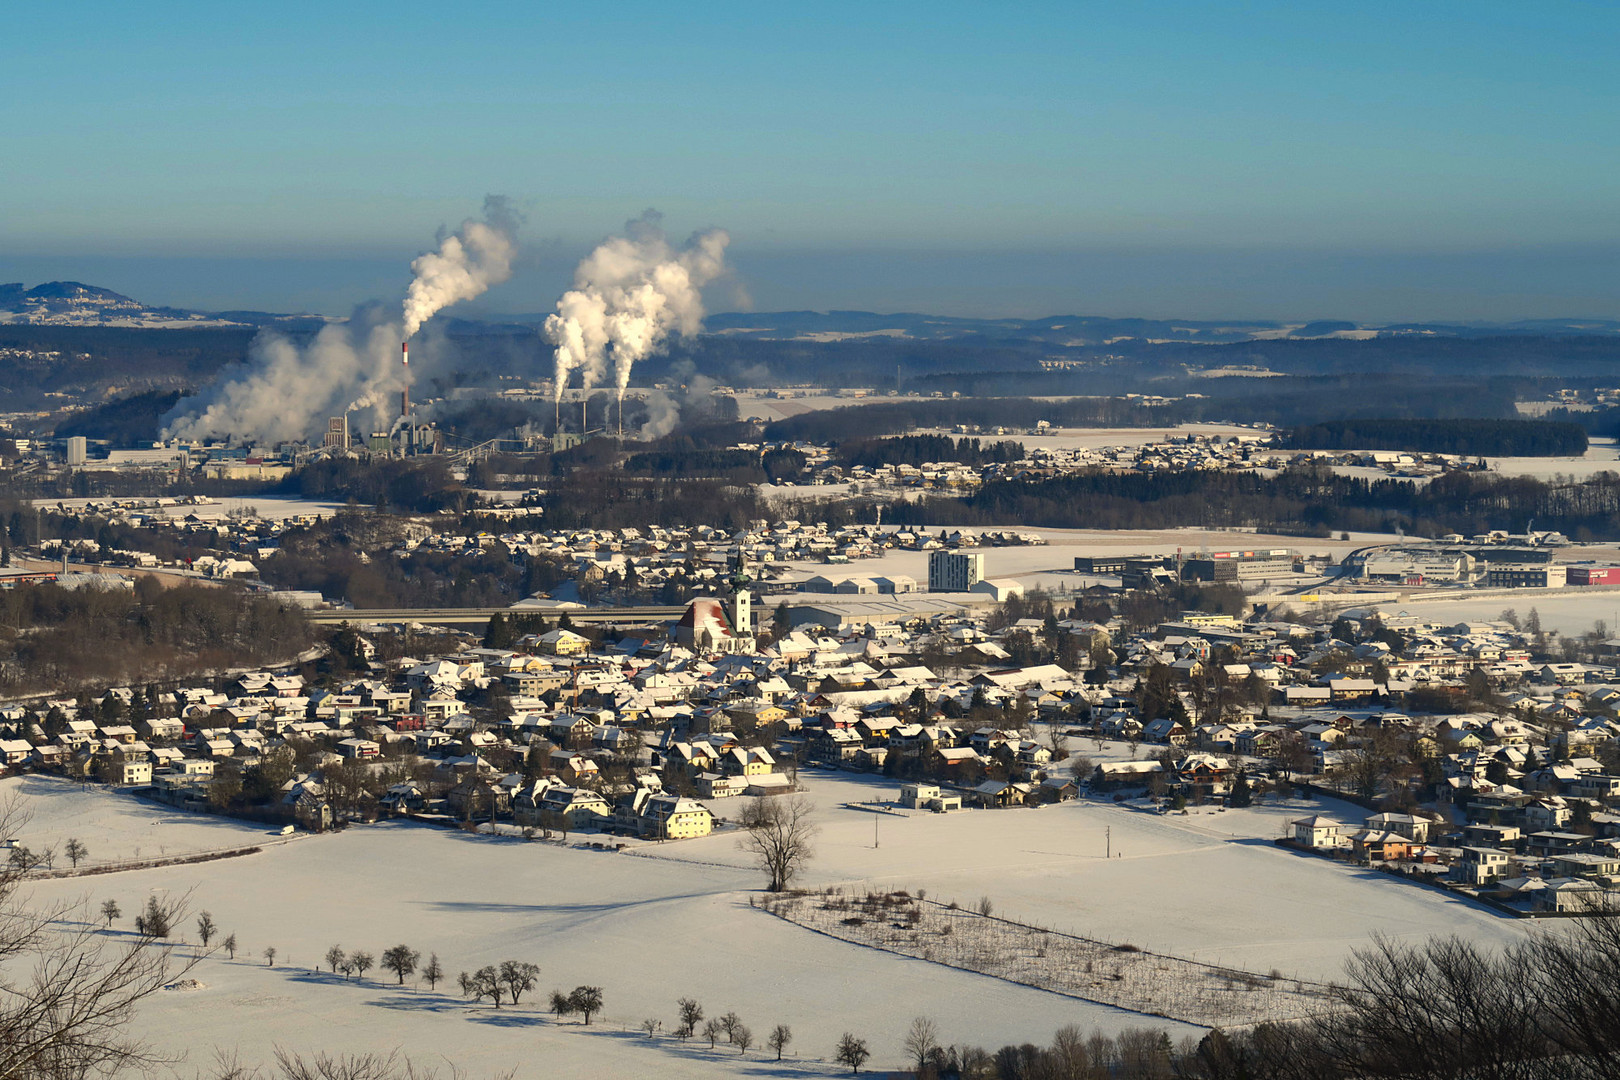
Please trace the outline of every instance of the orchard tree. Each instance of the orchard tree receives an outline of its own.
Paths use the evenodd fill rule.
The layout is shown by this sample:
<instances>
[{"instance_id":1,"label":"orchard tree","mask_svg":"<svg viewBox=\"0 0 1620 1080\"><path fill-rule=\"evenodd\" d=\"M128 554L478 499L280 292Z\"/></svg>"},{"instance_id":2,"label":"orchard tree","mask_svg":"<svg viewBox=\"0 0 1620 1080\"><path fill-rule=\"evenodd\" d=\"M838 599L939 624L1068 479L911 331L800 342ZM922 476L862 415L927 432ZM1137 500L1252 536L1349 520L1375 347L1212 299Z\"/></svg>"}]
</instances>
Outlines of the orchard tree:
<instances>
[{"instance_id":1,"label":"orchard tree","mask_svg":"<svg viewBox=\"0 0 1620 1080\"><path fill-rule=\"evenodd\" d=\"M767 1039L766 1043L767 1047L776 1053L776 1060L781 1061L786 1047L792 1042L792 1032L790 1026L783 1024L778 1024L773 1029Z\"/></svg>"},{"instance_id":2,"label":"orchard tree","mask_svg":"<svg viewBox=\"0 0 1620 1080\"><path fill-rule=\"evenodd\" d=\"M416 970L420 956L419 952L413 951L407 945L401 944L385 950L382 955L381 961L383 969L396 974L399 985L403 985L404 979Z\"/></svg>"},{"instance_id":3,"label":"orchard tree","mask_svg":"<svg viewBox=\"0 0 1620 1080\"><path fill-rule=\"evenodd\" d=\"M332 945L325 954L324 960L334 974L338 973L339 969L347 964L347 956L344 950L338 945Z\"/></svg>"},{"instance_id":4,"label":"orchard tree","mask_svg":"<svg viewBox=\"0 0 1620 1080\"><path fill-rule=\"evenodd\" d=\"M678 1000L679 1025L676 1032L678 1038L685 1040L690 1038L695 1033L697 1024L704 1019L704 1011L702 1007L696 1000L688 998L682 998Z\"/></svg>"},{"instance_id":5,"label":"orchard tree","mask_svg":"<svg viewBox=\"0 0 1620 1080\"><path fill-rule=\"evenodd\" d=\"M349 963L356 973L357 977L363 978L367 970L374 966L374 959L371 953L361 950L357 950L349 956Z\"/></svg>"},{"instance_id":6,"label":"orchard tree","mask_svg":"<svg viewBox=\"0 0 1620 1080\"><path fill-rule=\"evenodd\" d=\"M206 949L217 932L217 926L208 911L201 911L197 921L197 927L199 938L204 948Z\"/></svg>"},{"instance_id":7,"label":"orchard tree","mask_svg":"<svg viewBox=\"0 0 1620 1080\"><path fill-rule=\"evenodd\" d=\"M421 977L429 983L430 991L436 989L436 983L444 978L444 972L436 953L430 955L429 962L422 968Z\"/></svg>"},{"instance_id":8,"label":"orchard tree","mask_svg":"<svg viewBox=\"0 0 1620 1080\"><path fill-rule=\"evenodd\" d=\"M501 963L497 973L499 984L503 987L514 1006L518 1005L522 994L533 989L536 984L540 968L532 963L509 960Z\"/></svg>"},{"instance_id":9,"label":"orchard tree","mask_svg":"<svg viewBox=\"0 0 1620 1080\"><path fill-rule=\"evenodd\" d=\"M603 993L600 987L584 985L577 987L569 996L575 1010L583 1015L585 1025L589 1027L591 1016L601 1010L603 1003Z\"/></svg>"},{"instance_id":10,"label":"orchard tree","mask_svg":"<svg viewBox=\"0 0 1620 1080\"><path fill-rule=\"evenodd\" d=\"M236 935L233 933L226 937L222 943L222 947L228 952L230 959L234 960L238 946Z\"/></svg>"},{"instance_id":11,"label":"orchard tree","mask_svg":"<svg viewBox=\"0 0 1620 1080\"><path fill-rule=\"evenodd\" d=\"M88 848L82 842L75 838L70 838L64 848L64 854L76 869L80 861L88 857Z\"/></svg>"},{"instance_id":12,"label":"orchard tree","mask_svg":"<svg viewBox=\"0 0 1620 1080\"><path fill-rule=\"evenodd\" d=\"M858 1073L860 1067L871 1057L866 1041L846 1032L841 1038L836 1049L835 1059L838 1063L849 1065L854 1073Z\"/></svg>"},{"instance_id":13,"label":"orchard tree","mask_svg":"<svg viewBox=\"0 0 1620 1080\"><path fill-rule=\"evenodd\" d=\"M115 900L109 899L101 904L100 912L107 922L107 926L109 930L113 922L121 917L122 913L118 904Z\"/></svg>"},{"instance_id":14,"label":"orchard tree","mask_svg":"<svg viewBox=\"0 0 1620 1080\"><path fill-rule=\"evenodd\" d=\"M273 967L277 953L277 949L272 946L263 950L263 955L267 962L267 966Z\"/></svg>"}]
</instances>

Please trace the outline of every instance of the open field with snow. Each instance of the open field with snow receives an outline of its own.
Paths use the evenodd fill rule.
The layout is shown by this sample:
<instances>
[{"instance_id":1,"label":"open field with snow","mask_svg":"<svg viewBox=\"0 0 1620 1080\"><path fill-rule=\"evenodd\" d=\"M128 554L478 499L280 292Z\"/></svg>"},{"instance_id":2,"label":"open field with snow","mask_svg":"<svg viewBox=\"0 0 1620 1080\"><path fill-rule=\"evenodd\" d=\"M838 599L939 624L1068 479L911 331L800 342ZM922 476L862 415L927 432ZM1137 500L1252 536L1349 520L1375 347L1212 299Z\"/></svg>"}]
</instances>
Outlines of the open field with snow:
<instances>
[{"instance_id":1,"label":"open field with snow","mask_svg":"<svg viewBox=\"0 0 1620 1080\"><path fill-rule=\"evenodd\" d=\"M165 993L141 1011L140 1030L155 1042L206 1066L215 1046L261 1060L275 1046L325 1050L396 1047L425 1060L448 1059L480 1075L513 1068L526 1076L541 1059L554 1077L826 1074L837 1036L850 1030L871 1040L874 1069L897 1066L904 1029L914 1015L932 1015L952 1040L991 1044L1045 1039L1065 1022L1114 1031L1159 1021L816 935L749 907L761 881L728 830L700 840L641 847L639 856L467 835L409 823L392 823L306 839L239 859L29 885L39 901L115 898L129 914L153 891L185 894L242 944L236 961L211 956L193 973L205 989ZM974 904L989 895L999 916L1196 959L1311 978L1334 976L1347 953L1377 929L1402 940L1455 931L1494 944L1522 933L1519 924L1434 892L1277 849L1270 842L1293 816L1351 810L1331 803L1161 816L1093 801L1027 810L881 817L846 804L894 796L893 783L843 774L806 773L822 828L805 883L925 889L931 898ZM263 831L163 813L98 790L64 799L44 780L6 781L39 811L23 842L74 834L111 848L196 844ZM776 1022L792 1024L800 1060L782 1072L761 1059L635 1033L642 1018L658 1017L670 1028L680 996L697 997L712 1015L735 1009L760 1037ZM379 952L396 942L439 955L453 982L436 994L376 972L361 982L312 971L330 944ZM454 973L511 957L541 964L540 987L517 1009L470 1005L454 991ZM586 983L605 988L606 1014L588 1030L541 1013L547 992ZM273 968L261 956L271 944L280 952ZM742 806L731 800L718 807L732 817Z\"/></svg>"},{"instance_id":2,"label":"open field with snow","mask_svg":"<svg viewBox=\"0 0 1620 1080\"><path fill-rule=\"evenodd\" d=\"M1400 539L1391 534L1351 533L1349 540L1300 538L1234 531L1199 529L1145 530L1078 530L1007 527L1041 536L1048 541L1044 546L984 547L985 577L993 579L1013 578L1029 587L1040 586L1051 590L1076 589L1090 584L1096 579L1073 572L1074 558L1079 555L1172 554L1178 549L1190 554L1203 549L1218 550L1284 547L1306 554L1331 553L1337 558L1367 544L1391 543ZM911 576L926 588L929 552L891 551L878 558L853 561L847 565L830 566L815 560L795 560L781 565L834 578L901 574ZM929 526L921 531L936 533L939 527ZM1293 580L1291 574L1278 581ZM969 532L998 531L965 529Z\"/></svg>"},{"instance_id":3,"label":"open field with snow","mask_svg":"<svg viewBox=\"0 0 1620 1080\"><path fill-rule=\"evenodd\" d=\"M1522 620L1533 607L1537 612L1545 630L1573 636L1590 631L1597 620L1607 623L1611 636L1620 625L1620 595L1610 591L1594 592L1572 589L1565 594L1525 596L1500 595L1484 600L1465 599L1453 601L1419 600L1378 605L1379 609L1392 614L1404 613L1448 624L1469 621L1489 621L1497 619L1504 610L1513 609Z\"/></svg>"}]
</instances>

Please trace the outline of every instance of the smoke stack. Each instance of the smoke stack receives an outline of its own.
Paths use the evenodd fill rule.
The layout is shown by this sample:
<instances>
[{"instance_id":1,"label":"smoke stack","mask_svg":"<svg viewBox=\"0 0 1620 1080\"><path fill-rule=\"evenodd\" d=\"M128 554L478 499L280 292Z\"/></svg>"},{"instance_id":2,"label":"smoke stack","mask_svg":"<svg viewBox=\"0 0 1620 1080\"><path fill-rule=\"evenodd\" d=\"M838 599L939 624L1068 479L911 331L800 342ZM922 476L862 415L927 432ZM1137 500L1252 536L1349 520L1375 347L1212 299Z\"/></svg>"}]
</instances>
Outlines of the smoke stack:
<instances>
[{"instance_id":1,"label":"smoke stack","mask_svg":"<svg viewBox=\"0 0 1620 1080\"><path fill-rule=\"evenodd\" d=\"M588 430L588 398L582 397L581 406L582 404L582 426L581 431L582 437Z\"/></svg>"},{"instance_id":2,"label":"smoke stack","mask_svg":"<svg viewBox=\"0 0 1620 1080\"><path fill-rule=\"evenodd\" d=\"M404 386L401 393L401 418L410 416L409 370L408 341L402 341L401 347L402 351L402 373L404 381Z\"/></svg>"}]
</instances>

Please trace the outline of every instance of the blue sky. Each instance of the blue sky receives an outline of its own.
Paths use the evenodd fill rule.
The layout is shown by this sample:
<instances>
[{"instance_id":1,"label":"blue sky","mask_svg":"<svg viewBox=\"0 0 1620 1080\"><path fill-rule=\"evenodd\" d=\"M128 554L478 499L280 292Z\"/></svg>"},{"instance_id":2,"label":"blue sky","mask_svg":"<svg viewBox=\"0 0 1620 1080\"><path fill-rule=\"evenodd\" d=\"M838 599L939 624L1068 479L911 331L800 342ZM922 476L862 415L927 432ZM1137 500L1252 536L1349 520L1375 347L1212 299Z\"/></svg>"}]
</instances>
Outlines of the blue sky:
<instances>
[{"instance_id":1,"label":"blue sky","mask_svg":"<svg viewBox=\"0 0 1620 1080\"><path fill-rule=\"evenodd\" d=\"M676 232L717 224L733 231L740 284L758 307L896 307L966 313L1486 319L1555 315L1619 315L1620 219L1614 194L1620 167L1620 6L1588 3L1194 3L690 5L412 4L33 4L7 11L0 41L0 278L81 277L162 303L332 310L403 287L406 261L496 191L514 197L529 215L524 269L487 303L510 312L548 308L578 253L645 207L658 207Z\"/></svg>"}]
</instances>

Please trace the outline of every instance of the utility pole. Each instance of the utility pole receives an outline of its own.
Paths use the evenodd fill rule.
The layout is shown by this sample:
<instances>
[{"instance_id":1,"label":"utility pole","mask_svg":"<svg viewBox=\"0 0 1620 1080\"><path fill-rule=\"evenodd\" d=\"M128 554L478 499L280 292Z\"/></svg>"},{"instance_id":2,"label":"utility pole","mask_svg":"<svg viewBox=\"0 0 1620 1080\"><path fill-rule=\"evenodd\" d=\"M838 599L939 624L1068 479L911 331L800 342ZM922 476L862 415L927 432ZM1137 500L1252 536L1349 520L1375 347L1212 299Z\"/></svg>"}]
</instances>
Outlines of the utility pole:
<instances>
[{"instance_id":1,"label":"utility pole","mask_svg":"<svg viewBox=\"0 0 1620 1080\"><path fill-rule=\"evenodd\" d=\"M881 814L878 812L874 812L874 849L879 848L879 843L878 828Z\"/></svg>"},{"instance_id":2,"label":"utility pole","mask_svg":"<svg viewBox=\"0 0 1620 1080\"><path fill-rule=\"evenodd\" d=\"M1105 846L1106 858L1111 859L1111 825L1105 828Z\"/></svg>"}]
</instances>

